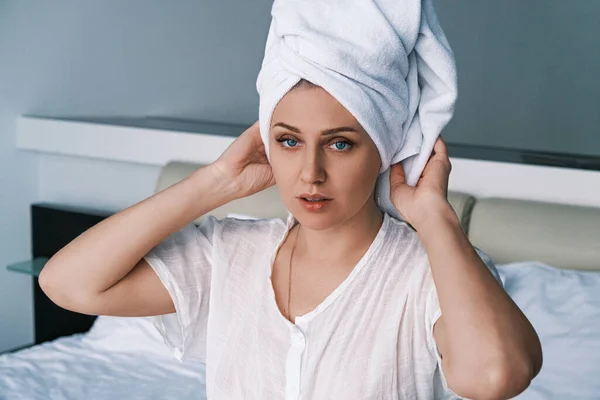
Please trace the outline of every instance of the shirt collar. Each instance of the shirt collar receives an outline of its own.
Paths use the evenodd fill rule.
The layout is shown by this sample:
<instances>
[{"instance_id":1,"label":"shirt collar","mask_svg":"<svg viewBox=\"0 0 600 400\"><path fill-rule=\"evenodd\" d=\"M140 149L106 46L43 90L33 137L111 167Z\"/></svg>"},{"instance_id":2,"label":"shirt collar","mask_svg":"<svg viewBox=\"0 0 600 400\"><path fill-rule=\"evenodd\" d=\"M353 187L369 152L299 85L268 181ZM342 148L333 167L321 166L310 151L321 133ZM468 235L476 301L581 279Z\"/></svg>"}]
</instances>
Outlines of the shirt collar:
<instances>
[{"instance_id":1,"label":"shirt collar","mask_svg":"<svg viewBox=\"0 0 600 400\"><path fill-rule=\"evenodd\" d=\"M290 230L297 222L297 221L291 212L288 211L287 217L286 220L286 224L287 230ZM387 224L388 221L387 221L390 217L387 212L383 211L383 225Z\"/></svg>"},{"instance_id":2,"label":"shirt collar","mask_svg":"<svg viewBox=\"0 0 600 400\"><path fill-rule=\"evenodd\" d=\"M286 224L287 230L290 230L297 222L297 221L291 212L288 211L288 214L286 220Z\"/></svg>"}]
</instances>

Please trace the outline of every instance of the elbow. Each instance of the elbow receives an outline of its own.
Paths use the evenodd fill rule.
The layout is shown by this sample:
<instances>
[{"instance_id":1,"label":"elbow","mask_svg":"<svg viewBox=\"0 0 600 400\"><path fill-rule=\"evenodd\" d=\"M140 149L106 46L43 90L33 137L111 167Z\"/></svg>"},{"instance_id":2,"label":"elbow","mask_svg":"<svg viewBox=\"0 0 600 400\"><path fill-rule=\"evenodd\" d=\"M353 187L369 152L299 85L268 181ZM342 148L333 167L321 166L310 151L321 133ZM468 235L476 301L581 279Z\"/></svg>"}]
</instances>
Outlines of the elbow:
<instances>
[{"instance_id":1,"label":"elbow","mask_svg":"<svg viewBox=\"0 0 600 400\"><path fill-rule=\"evenodd\" d=\"M46 264L40 273L38 277L38 284L43 293L54 303L62 308L65 308L66 303L65 294L64 296L65 291L61 289L57 283L57 280L52 273L49 267L48 262Z\"/></svg>"},{"instance_id":2,"label":"elbow","mask_svg":"<svg viewBox=\"0 0 600 400\"><path fill-rule=\"evenodd\" d=\"M52 276L49 270L48 263L46 263L42 269L37 279L38 280L38 284L43 293L54 302L53 295L54 289L54 285L52 281Z\"/></svg>"},{"instance_id":3,"label":"elbow","mask_svg":"<svg viewBox=\"0 0 600 400\"><path fill-rule=\"evenodd\" d=\"M485 400L508 399L515 397L527 389L537 372L536 371L535 363L530 360L506 360L504 361L491 363L485 366L478 366L474 371L471 367L471 371L463 369L463 373L449 374L447 378L447 382L450 389L462 397Z\"/></svg>"},{"instance_id":4,"label":"elbow","mask_svg":"<svg viewBox=\"0 0 600 400\"><path fill-rule=\"evenodd\" d=\"M46 262L46 264L38 276L38 284L43 293L55 304L60 307L69 311L80 312L76 305L78 303L73 300L75 296L75 291L64 284L65 280L62 279L54 273L52 268Z\"/></svg>"},{"instance_id":5,"label":"elbow","mask_svg":"<svg viewBox=\"0 0 600 400\"><path fill-rule=\"evenodd\" d=\"M488 386L492 399L507 399L515 397L520 394L528 388L534 376L534 368L532 363L528 361L526 362L519 362L509 363L489 369L487 380Z\"/></svg>"}]
</instances>

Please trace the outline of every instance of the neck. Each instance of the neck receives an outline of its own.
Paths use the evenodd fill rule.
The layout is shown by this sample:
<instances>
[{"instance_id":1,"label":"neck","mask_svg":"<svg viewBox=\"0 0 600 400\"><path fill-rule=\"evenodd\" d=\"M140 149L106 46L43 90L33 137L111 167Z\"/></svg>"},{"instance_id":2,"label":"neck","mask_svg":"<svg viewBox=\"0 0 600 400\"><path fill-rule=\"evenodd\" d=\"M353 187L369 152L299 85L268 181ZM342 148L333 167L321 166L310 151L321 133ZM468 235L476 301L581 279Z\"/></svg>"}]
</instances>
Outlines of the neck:
<instances>
[{"instance_id":1,"label":"neck","mask_svg":"<svg viewBox=\"0 0 600 400\"><path fill-rule=\"evenodd\" d=\"M295 255L316 265L329 265L333 266L346 264L345 260L354 260L357 254L363 255L375 238L383 222L383 211L373 202L369 202L355 215L344 222L324 230L312 230L299 225L298 228Z\"/></svg>"}]
</instances>

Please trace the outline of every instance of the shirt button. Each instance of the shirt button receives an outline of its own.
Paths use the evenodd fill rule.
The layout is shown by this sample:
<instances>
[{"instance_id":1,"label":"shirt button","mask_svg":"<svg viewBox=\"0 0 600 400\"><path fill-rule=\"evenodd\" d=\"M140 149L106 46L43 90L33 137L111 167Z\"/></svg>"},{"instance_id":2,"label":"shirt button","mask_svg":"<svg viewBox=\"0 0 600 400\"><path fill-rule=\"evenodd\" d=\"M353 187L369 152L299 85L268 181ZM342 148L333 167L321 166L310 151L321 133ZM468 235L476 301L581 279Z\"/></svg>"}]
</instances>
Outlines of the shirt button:
<instances>
[{"instance_id":1,"label":"shirt button","mask_svg":"<svg viewBox=\"0 0 600 400\"><path fill-rule=\"evenodd\" d=\"M299 344L304 344L305 340L304 335L303 337L302 333L298 333L294 335L294 341Z\"/></svg>"}]
</instances>

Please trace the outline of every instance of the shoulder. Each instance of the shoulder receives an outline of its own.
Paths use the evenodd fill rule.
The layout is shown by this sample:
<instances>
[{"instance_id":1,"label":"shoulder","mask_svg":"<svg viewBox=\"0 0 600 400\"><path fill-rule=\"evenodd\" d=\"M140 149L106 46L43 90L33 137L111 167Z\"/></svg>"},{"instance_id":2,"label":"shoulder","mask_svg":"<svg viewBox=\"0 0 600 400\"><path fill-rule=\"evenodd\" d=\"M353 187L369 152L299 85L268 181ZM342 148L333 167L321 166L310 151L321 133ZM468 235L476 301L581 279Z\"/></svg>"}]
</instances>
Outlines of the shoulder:
<instances>
[{"instance_id":1,"label":"shoulder","mask_svg":"<svg viewBox=\"0 0 600 400\"><path fill-rule=\"evenodd\" d=\"M386 238L381 250L388 262L393 265L392 268L401 268L409 273L406 276L408 286L414 288L416 292L421 294L430 292L434 286L430 263L426 250L415 229L406 222L389 216L389 222L387 230ZM492 259L482 250L473 246L476 252L495 278L500 281L499 275Z\"/></svg>"},{"instance_id":2,"label":"shoulder","mask_svg":"<svg viewBox=\"0 0 600 400\"><path fill-rule=\"evenodd\" d=\"M227 217L219 219L209 216L206 225L212 225L214 246L222 252L231 252L241 248L245 250L256 248L263 249L266 247L270 247L276 243L284 233L286 228L285 222L279 218L259 219L245 219L233 217Z\"/></svg>"},{"instance_id":3,"label":"shoulder","mask_svg":"<svg viewBox=\"0 0 600 400\"><path fill-rule=\"evenodd\" d=\"M226 271L233 269L240 271L240 276L246 276L257 268L264 268L264 261L271 253L286 230L286 224L280 219L244 219L232 217L220 218L210 217L214 226L213 243L213 260L219 266L216 270L220 276L227 276Z\"/></svg>"},{"instance_id":4,"label":"shoulder","mask_svg":"<svg viewBox=\"0 0 600 400\"><path fill-rule=\"evenodd\" d=\"M413 269L423 267L427 260L427 255L424 247L417 233L411 225L390 215L388 217L387 230L382 248L383 252L388 254L400 263L405 264L407 268Z\"/></svg>"},{"instance_id":5,"label":"shoulder","mask_svg":"<svg viewBox=\"0 0 600 400\"><path fill-rule=\"evenodd\" d=\"M426 250L417 233L409 224L396 218L390 217L390 229L391 235L387 235L390 239L397 255L398 260L411 264L406 267L412 269L412 283L417 287L419 292L431 292L435 285L433 280L430 262ZM471 243L473 248L486 267L496 280L502 285L502 281L494 262L490 256L484 251Z\"/></svg>"},{"instance_id":6,"label":"shoulder","mask_svg":"<svg viewBox=\"0 0 600 400\"><path fill-rule=\"evenodd\" d=\"M426 251L415 229L404 221L394 218L396 217L389 216L390 222L388 230L387 240L391 246L408 248L413 255L420 257L429 267ZM484 251L476 246L472 245L474 249L486 266L492 273L496 277L498 274L494 262L490 256Z\"/></svg>"},{"instance_id":7,"label":"shoulder","mask_svg":"<svg viewBox=\"0 0 600 400\"><path fill-rule=\"evenodd\" d=\"M265 235L279 234L283 232L286 227L284 221L278 218L262 219L249 219L233 217L227 217L218 219L210 215L208 218L214 226L214 235L218 238L225 238L238 237L241 239L264 238Z\"/></svg>"}]
</instances>

